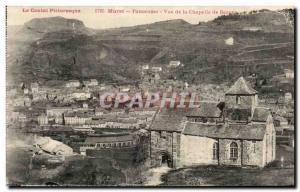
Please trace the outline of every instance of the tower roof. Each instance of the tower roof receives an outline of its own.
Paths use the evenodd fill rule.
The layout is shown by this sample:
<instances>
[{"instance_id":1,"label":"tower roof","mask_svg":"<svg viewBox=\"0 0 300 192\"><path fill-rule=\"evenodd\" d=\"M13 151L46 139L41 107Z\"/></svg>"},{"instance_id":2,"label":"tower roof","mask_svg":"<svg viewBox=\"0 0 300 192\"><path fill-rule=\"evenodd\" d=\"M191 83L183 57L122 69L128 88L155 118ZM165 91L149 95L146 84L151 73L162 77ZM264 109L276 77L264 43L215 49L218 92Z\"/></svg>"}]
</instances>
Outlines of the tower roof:
<instances>
[{"instance_id":1,"label":"tower roof","mask_svg":"<svg viewBox=\"0 0 300 192\"><path fill-rule=\"evenodd\" d=\"M257 91L252 88L247 82L244 78L245 77L240 77L231 87L226 93L226 94L233 95L252 95L257 93Z\"/></svg>"}]
</instances>

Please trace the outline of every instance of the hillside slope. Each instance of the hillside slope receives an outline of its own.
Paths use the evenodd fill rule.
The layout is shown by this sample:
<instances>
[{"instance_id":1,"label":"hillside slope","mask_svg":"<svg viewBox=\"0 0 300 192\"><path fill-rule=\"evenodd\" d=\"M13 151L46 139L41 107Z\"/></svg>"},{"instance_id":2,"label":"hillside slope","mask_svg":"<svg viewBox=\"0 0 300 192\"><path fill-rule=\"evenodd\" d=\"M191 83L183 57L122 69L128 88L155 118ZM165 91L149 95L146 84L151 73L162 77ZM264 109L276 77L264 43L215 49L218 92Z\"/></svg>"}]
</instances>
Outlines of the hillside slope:
<instances>
[{"instance_id":1,"label":"hillside slope","mask_svg":"<svg viewBox=\"0 0 300 192\"><path fill-rule=\"evenodd\" d=\"M123 81L132 81L139 80L138 66L145 63L164 66L171 60L179 60L186 65L179 69L170 72L179 79L192 83L232 81L241 75L248 75L252 73L256 73L264 78L268 78L276 74L280 74L284 68L294 68L294 41L293 10L278 12L264 10L247 14L223 16L209 22L202 22L197 25L192 25L182 20L171 20L158 22L150 24L103 30L95 30L89 29L80 21L58 17L38 19L33 19L17 29L8 25L8 76L13 78L13 82L23 81L27 82L36 81L43 83L53 79L62 80L96 78L102 82Z\"/></svg>"}]
</instances>

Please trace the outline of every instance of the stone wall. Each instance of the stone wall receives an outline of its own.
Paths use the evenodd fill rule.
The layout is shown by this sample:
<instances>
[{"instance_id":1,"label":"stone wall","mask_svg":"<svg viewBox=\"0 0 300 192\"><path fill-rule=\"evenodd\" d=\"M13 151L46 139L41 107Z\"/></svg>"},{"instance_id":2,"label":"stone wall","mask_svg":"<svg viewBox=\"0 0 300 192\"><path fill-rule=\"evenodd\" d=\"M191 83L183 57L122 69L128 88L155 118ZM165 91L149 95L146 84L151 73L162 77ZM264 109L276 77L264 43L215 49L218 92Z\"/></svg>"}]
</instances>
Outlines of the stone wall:
<instances>
[{"instance_id":1,"label":"stone wall","mask_svg":"<svg viewBox=\"0 0 300 192\"><path fill-rule=\"evenodd\" d=\"M213 157L213 144L218 141L215 139L205 137L195 136L186 135L182 135L181 138L181 146L180 150L181 154L180 161L182 166L205 165L217 165L218 163L218 159L214 160Z\"/></svg>"},{"instance_id":2,"label":"stone wall","mask_svg":"<svg viewBox=\"0 0 300 192\"><path fill-rule=\"evenodd\" d=\"M184 135L176 132L156 131L151 131L151 144L150 148L151 166L160 166L162 161L162 155L169 155L172 162L172 166L175 168L186 166L201 165L207 164L214 165L250 166L257 166L262 167L275 159L275 150L276 146L274 125L270 119L267 123L267 130L263 140L254 140L216 139L198 136L194 136ZM230 145L232 142L236 142L238 146L238 154L237 159L230 159ZM213 160L213 145L215 142L219 142L219 160Z\"/></svg>"},{"instance_id":3,"label":"stone wall","mask_svg":"<svg viewBox=\"0 0 300 192\"><path fill-rule=\"evenodd\" d=\"M221 139L219 139L219 161L220 165L228 165L241 166L241 140L222 139ZM238 158L234 160L230 159L230 145L232 142L236 142L238 146Z\"/></svg>"},{"instance_id":4,"label":"stone wall","mask_svg":"<svg viewBox=\"0 0 300 192\"><path fill-rule=\"evenodd\" d=\"M248 96L230 95L226 95L225 98L226 104L226 108L251 108L252 104L253 104L253 100L255 96L250 95ZM239 97L240 99L240 104L237 104L236 102L236 98Z\"/></svg>"},{"instance_id":5,"label":"stone wall","mask_svg":"<svg viewBox=\"0 0 300 192\"><path fill-rule=\"evenodd\" d=\"M266 127L265 143L266 147L265 146L266 152L266 160L265 164L267 164L274 160L275 160L276 152L276 132L274 127L273 120L272 116L270 115L267 120Z\"/></svg>"},{"instance_id":6,"label":"stone wall","mask_svg":"<svg viewBox=\"0 0 300 192\"><path fill-rule=\"evenodd\" d=\"M259 166L263 166L262 167L275 160L276 154L276 132L274 128L272 116L270 115L267 120L266 125L266 132L264 136L263 141L261 141L261 144L260 144L262 152L261 153L261 157L260 155L261 162Z\"/></svg>"},{"instance_id":7,"label":"stone wall","mask_svg":"<svg viewBox=\"0 0 300 192\"><path fill-rule=\"evenodd\" d=\"M178 168L176 167L180 167L181 163L180 159L181 153L180 148L182 141L181 134L176 132L174 132L172 133L173 139L172 155L173 159L173 167Z\"/></svg>"},{"instance_id":8,"label":"stone wall","mask_svg":"<svg viewBox=\"0 0 300 192\"><path fill-rule=\"evenodd\" d=\"M250 109L252 115L254 111L254 109L258 104L258 99L257 95L226 95L225 97L226 107L225 105L226 110L229 109L234 109L238 108L243 109ZM239 103L237 103L237 97L239 97Z\"/></svg>"},{"instance_id":9,"label":"stone wall","mask_svg":"<svg viewBox=\"0 0 300 192\"><path fill-rule=\"evenodd\" d=\"M266 146L265 139L261 141L257 140L236 140L224 139L220 139L219 144L220 142L220 152L219 150L220 165L224 165L243 166L257 166L261 167L265 166L266 148L265 149ZM238 158L234 160L230 158L230 145L232 142L236 142L238 146Z\"/></svg>"},{"instance_id":10,"label":"stone wall","mask_svg":"<svg viewBox=\"0 0 300 192\"><path fill-rule=\"evenodd\" d=\"M242 143L243 148L242 161L242 165L245 166L258 166L262 167L263 165L263 147L264 143L263 141L247 140L243 140Z\"/></svg>"},{"instance_id":11,"label":"stone wall","mask_svg":"<svg viewBox=\"0 0 300 192\"><path fill-rule=\"evenodd\" d=\"M151 131L151 136L150 134L151 141L150 152L151 162L151 166L160 166L161 164L162 159L162 155L168 155L170 158L173 167L178 167L179 163L180 149L180 136L181 135L176 132L156 131Z\"/></svg>"}]
</instances>

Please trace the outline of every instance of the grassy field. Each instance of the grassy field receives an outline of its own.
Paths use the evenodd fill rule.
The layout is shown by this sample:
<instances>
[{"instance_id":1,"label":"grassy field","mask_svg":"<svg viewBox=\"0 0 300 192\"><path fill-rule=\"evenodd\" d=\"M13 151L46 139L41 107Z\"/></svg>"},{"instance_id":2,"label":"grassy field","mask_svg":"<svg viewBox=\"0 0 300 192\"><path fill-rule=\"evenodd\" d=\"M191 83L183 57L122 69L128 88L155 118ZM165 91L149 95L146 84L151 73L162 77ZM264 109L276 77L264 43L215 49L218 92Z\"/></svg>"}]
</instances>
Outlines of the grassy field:
<instances>
[{"instance_id":1,"label":"grassy field","mask_svg":"<svg viewBox=\"0 0 300 192\"><path fill-rule=\"evenodd\" d=\"M294 185L294 169L289 168L289 169L270 168L262 169L252 169L217 167L197 167L192 169L182 169L170 172L166 175L162 176L163 186L290 186Z\"/></svg>"},{"instance_id":2,"label":"grassy field","mask_svg":"<svg viewBox=\"0 0 300 192\"><path fill-rule=\"evenodd\" d=\"M262 169L258 168L239 168L211 166L202 166L190 168L185 168L171 171L165 175L162 176L163 186L294 186L294 162L293 151L282 146L278 146L277 151L276 160L268 166ZM282 157L280 156L284 156L285 162L283 168L280 168L281 164L278 160Z\"/></svg>"}]
</instances>

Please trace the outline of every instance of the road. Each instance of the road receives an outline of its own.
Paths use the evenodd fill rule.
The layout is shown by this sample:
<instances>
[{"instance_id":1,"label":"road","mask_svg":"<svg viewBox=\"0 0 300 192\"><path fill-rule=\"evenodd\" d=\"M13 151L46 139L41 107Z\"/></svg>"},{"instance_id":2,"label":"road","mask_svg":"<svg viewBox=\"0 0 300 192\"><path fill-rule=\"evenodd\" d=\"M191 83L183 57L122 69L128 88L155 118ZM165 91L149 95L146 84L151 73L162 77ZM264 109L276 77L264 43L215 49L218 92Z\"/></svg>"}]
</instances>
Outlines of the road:
<instances>
[{"instance_id":1,"label":"road","mask_svg":"<svg viewBox=\"0 0 300 192\"><path fill-rule=\"evenodd\" d=\"M153 168L149 170L149 176L147 177L147 181L145 183L146 186L156 186L162 183L161 178L162 175L166 173L170 170L172 169L166 166L162 166L162 167Z\"/></svg>"}]
</instances>

